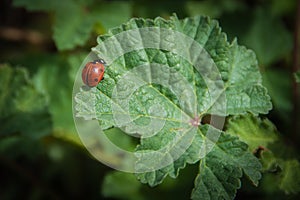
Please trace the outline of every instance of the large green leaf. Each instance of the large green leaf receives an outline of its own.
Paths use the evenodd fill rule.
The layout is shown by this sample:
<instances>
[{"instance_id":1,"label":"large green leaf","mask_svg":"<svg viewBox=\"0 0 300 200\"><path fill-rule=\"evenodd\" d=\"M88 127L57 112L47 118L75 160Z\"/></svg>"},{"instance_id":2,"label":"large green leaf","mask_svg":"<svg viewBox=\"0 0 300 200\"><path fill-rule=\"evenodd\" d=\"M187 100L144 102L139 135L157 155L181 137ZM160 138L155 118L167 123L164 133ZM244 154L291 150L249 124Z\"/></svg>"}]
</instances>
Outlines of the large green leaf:
<instances>
[{"instance_id":1,"label":"large green leaf","mask_svg":"<svg viewBox=\"0 0 300 200\"><path fill-rule=\"evenodd\" d=\"M173 27L174 29L194 38L198 42L203 46L213 59L221 74L224 82L226 95L228 99L227 114L240 114L248 112L256 113L267 113L271 108L270 100L265 88L261 84L261 77L259 73L257 63L253 52L245 48L240 46L235 42L228 44L226 40L225 34L221 33L220 29L215 21L211 21L205 18L201 18L197 17L184 20L185 21L178 21L174 18L167 22L158 18L154 21L137 19L131 21L122 27L113 29L111 33L99 38L100 44L108 38L123 31L141 27ZM101 104L104 100L108 103L111 97L111 92L115 85L116 80L114 80L116 76L124 75L126 71L136 65L136 66L152 62L171 65L185 77L191 80L191 84L197 95L200 106L199 111L205 107L204 103L209 104L208 100L209 93L205 91L207 87L199 74L194 75L194 73L191 69L192 66L188 63L180 60L177 56L169 52L163 52L156 50L145 49L124 54L124 55L113 62L107 71L107 80L103 81L102 86L100 90L107 95L97 94L97 98L102 99ZM97 115L100 115L104 113L103 109L109 110L109 104L104 108L103 106L96 109ZM175 65L180 63L180 67ZM104 120L103 118L99 117L99 119Z\"/></svg>"},{"instance_id":2,"label":"large green leaf","mask_svg":"<svg viewBox=\"0 0 300 200\"><path fill-rule=\"evenodd\" d=\"M0 129L1 135L18 134L23 134L28 137L37 138L49 134L51 130L51 122L49 113L47 107L47 103L45 97L40 93L37 90L29 79L28 76L28 72L23 68L13 68L7 65L2 65L0 68L0 117L1 126Z\"/></svg>"},{"instance_id":3,"label":"large green leaf","mask_svg":"<svg viewBox=\"0 0 300 200\"><path fill-rule=\"evenodd\" d=\"M191 121L197 123L197 117L212 113L223 116L241 114L248 112L255 114L266 113L271 109L271 102L266 90L261 83L261 78L254 53L250 50L238 45L236 41L228 43L217 22L206 17L197 17L180 20L173 16L169 21L159 18L153 20L133 19L119 27L110 30L109 33L98 38L99 46L92 49L100 57L106 59L108 65L104 80L95 88L88 90L81 89L75 96L75 102L76 116L86 119L98 119L103 130L113 127L119 127L127 134L141 136L140 144L136 150L137 159L136 168L138 178L143 182L153 186L161 183L166 176L177 177L179 170L189 163L195 163L201 159L200 177L203 170L209 172L216 162L215 157L223 157L216 166L220 169L231 169L229 176L233 178L234 185L225 187L222 193L223 197L232 198L239 185L239 179L242 175L242 170L257 185L260 174L260 164L247 150L247 145L235 138L216 130L209 125L192 125ZM204 49L209 57L209 62L205 59L196 63L203 67L198 72L188 60L193 58L194 46L200 45L203 49L196 56L202 55ZM220 84L221 90L217 97L226 95L227 101L222 101L226 106L214 99L214 90L209 90L210 84L214 85L214 78L218 77L218 72L222 79ZM200 181L209 181L198 177L196 187L192 198L209 197L213 198L215 194L209 193L205 196ZM184 39L171 35L164 35L165 29L180 33L195 41L196 44L186 43ZM145 27L161 29L149 38L143 40ZM220 142L212 149L214 141L209 135L210 130L215 135L221 135ZM212 61L216 67L217 71L206 70L212 73L207 76L199 74L207 69ZM204 156L203 146L208 148L208 152L213 149L210 156ZM178 90L185 86L185 94L180 96ZM143 43L141 47L127 51L131 44L135 47ZM220 183L216 179L212 179L211 187ZM128 34L120 39L119 36L132 31L139 34ZM178 52L175 46L180 44L184 44ZM187 52L188 58L183 58L181 52ZM157 153L161 156L159 160L155 160ZM228 177L221 180L224 185ZM158 48L153 48L152 44L157 44ZM209 167L205 167L204 163L210 163ZM113 43L109 43L110 39L115 39ZM230 153L234 153L234 157L229 157ZM213 110L214 105L219 109ZM167 68L160 68L161 64ZM147 157L149 151L151 156ZM228 139L229 143L224 142Z\"/></svg>"}]
</instances>

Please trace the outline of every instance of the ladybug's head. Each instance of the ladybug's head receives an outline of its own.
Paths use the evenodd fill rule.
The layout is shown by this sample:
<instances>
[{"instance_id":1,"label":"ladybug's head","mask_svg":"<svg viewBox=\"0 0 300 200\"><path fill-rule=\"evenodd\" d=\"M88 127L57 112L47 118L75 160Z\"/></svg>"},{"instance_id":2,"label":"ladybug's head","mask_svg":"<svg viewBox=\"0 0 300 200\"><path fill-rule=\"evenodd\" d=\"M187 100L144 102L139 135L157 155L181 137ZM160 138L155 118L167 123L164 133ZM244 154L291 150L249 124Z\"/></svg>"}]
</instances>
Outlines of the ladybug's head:
<instances>
[{"instance_id":1,"label":"ladybug's head","mask_svg":"<svg viewBox=\"0 0 300 200\"><path fill-rule=\"evenodd\" d=\"M106 64L106 62L102 59L96 59L98 60L94 60L93 63L96 64L97 63Z\"/></svg>"}]
</instances>

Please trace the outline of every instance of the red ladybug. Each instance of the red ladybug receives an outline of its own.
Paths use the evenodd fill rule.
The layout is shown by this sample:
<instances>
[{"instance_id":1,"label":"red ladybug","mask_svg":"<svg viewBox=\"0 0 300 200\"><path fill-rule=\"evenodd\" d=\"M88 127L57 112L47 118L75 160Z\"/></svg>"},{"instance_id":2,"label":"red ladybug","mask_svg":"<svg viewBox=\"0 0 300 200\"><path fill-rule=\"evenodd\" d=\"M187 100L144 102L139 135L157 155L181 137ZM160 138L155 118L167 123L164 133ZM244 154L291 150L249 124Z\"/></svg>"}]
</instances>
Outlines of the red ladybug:
<instances>
[{"instance_id":1,"label":"red ladybug","mask_svg":"<svg viewBox=\"0 0 300 200\"><path fill-rule=\"evenodd\" d=\"M105 61L101 59L97 60L92 61L94 62L88 62L85 66L82 71L82 79L84 84L90 87L94 87L98 85L99 83L103 78L105 70Z\"/></svg>"}]
</instances>

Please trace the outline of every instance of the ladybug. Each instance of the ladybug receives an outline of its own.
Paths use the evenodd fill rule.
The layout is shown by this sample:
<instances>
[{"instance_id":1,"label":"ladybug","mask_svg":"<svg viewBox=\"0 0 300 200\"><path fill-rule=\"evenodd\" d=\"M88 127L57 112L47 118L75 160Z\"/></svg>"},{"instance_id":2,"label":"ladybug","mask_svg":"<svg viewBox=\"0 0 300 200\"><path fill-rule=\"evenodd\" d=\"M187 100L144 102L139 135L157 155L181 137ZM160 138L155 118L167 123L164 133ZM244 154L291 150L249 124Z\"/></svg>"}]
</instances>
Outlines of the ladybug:
<instances>
[{"instance_id":1,"label":"ladybug","mask_svg":"<svg viewBox=\"0 0 300 200\"><path fill-rule=\"evenodd\" d=\"M104 79L103 76L104 76L105 68L105 61L102 59L98 59L100 60L95 60L86 64L82 71L82 79L84 84L90 87L94 87L98 85L100 81Z\"/></svg>"}]
</instances>

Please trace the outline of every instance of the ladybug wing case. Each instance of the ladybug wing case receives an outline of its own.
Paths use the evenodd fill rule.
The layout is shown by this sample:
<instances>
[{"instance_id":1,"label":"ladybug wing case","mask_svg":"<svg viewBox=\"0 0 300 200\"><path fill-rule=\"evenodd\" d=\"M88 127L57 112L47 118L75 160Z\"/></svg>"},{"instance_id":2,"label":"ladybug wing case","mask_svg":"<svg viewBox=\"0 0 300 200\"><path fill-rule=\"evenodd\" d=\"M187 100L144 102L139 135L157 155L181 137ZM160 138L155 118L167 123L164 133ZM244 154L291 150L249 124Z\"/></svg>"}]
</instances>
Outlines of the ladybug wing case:
<instances>
[{"instance_id":1,"label":"ladybug wing case","mask_svg":"<svg viewBox=\"0 0 300 200\"><path fill-rule=\"evenodd\" d=\"M102 63L96 62L90 62L86 64L86 65L82 71L82 79L85 85L90 86L88 87L93 87L97 86L102 79L104 75L105 67Z\"/></svg>"}]
</instances>

